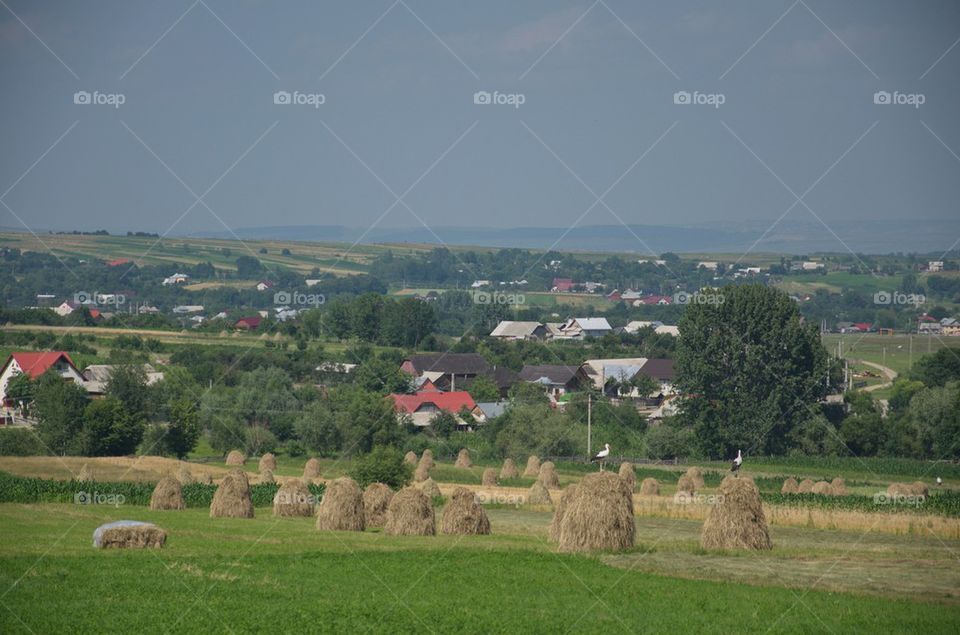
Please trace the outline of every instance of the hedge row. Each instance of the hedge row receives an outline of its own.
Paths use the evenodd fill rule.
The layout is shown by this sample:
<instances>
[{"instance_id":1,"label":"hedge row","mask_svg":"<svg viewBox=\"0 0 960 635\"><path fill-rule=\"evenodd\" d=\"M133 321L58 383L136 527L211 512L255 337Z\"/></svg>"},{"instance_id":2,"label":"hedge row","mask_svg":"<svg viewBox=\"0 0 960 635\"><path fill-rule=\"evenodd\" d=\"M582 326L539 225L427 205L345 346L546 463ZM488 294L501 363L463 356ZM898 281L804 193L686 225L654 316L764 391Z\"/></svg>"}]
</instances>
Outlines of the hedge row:
<instances>
[{"instance_id":1,"label":"hedge row","mask_svg":"<svg viewBox=\"0 0 960 635\"><path fill-rule=\"evenodd\" d=\"M52 480L17 476L0 471L0 503L58 503L148 505L156 483L75 481ZM189 508L209 507L217 486L195 483L183 486L182 491L185 505ZM276 484L251 484L251 497L254 507L270 507L280 485ZM309 488L313 496L322 497L324 486L311 484Z\"/></svg>"}]
</instances>

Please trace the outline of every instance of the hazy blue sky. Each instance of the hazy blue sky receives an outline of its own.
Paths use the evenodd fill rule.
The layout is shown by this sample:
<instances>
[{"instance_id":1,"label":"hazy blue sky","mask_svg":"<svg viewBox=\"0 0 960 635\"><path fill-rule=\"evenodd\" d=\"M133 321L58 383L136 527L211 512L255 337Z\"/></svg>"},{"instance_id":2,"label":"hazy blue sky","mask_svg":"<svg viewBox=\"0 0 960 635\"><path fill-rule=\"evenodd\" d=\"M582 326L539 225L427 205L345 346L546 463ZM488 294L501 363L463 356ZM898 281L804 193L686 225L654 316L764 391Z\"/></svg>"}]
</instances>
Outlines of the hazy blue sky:
<instances>
[{"instance_id":1,"label":"hazy blue sky","mask_svg":"<svg viewBox=\"0 0 960 635\"><path fill-rule=\"evenodd\" d=\"M813 184L803 201L824 220L955 219L960 191L960 4L952 0L915 2L792 0L744 2L462 2L417 0L362 2L219 0L157 2L4 0L0 4L0 189L2 226L20 226L14 212L30 227L136 229L174 233L265 225L322 224L393 227L428 225L495 226L635 223L674 224L779 218ZM324 95L321 106L273 103L276 90ZM474 104L475 91L523 94L523 105ZM722 94L722 106L673 103L676 91ZM73 103L76 91L124 96L122 106ZM923 105L874 104L876 91L922 96ZM810 221L812 212L798 202L786 218ZM590 205L615 183L602 204Z\"/></svg>"}]
</instances>

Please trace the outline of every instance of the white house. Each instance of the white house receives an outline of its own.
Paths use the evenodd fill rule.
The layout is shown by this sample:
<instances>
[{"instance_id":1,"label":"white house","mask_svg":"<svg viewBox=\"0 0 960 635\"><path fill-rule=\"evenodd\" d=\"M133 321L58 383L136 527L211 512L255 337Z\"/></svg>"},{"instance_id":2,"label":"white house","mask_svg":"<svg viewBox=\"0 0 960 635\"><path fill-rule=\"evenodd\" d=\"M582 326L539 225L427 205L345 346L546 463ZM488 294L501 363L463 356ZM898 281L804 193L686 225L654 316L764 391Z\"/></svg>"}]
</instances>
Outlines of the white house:
<instances>
[{"instance_id":1,"label":"white house","mask_svg":"<svg viewBox=\"0 0 960 635\"><path fill-rule=\"evenodd\" d=\"M174 307L171 311L175 314L183 314L196 313L200 312L204 310L204 305L179 305L181 306Z\"/></svg>"},{"instance_id":2,"label":"white house","mask_svg":"<svg viewBox=\"0 0 960 635\"><path fill-rule=\"evenodd\" d=\"M928 261L927 271L932 272L942 272L944 269L944 261Z\"/></svg>"},{"instance_id":3,"label":"white house","mask_svg":"<svg viewBox=\"0 0 960 635\"><path fill-rule=\"evenodd\" d=\"M611 332L612 328L605 318L570 318L559 327L559 332L553 335L556 337L565 338L595 337L599 337Z\"/></svg>"},{"instance_id":4,"label":"white house","mask_svg":"<svg viewBox=\"0 0 960 635\"><path fill-rule=\"evenodd\" d=\"M73 381L79 385L83 385L84 379L68 354L62 351L53 351L49 352L14 352L9 355L0 373L0 399L5 407L14 406L8 403L6 394L8 382L15 376L21 374L26 374L35 380L52 368L64 379Z\"/></svg>"},{"instance_id":5,"label":"white house","mask_svg":"<svg viewBox=\"0 0 960 635\"><path fill-rule=\"evenodd\" d=\"M53 311L62 317L72 314L76 309L78 305L69 301L65 301L53 309Z\"/></svg>"},{"instance_id":6,"label":"white house","mask_svg":"<svg viewBox=\"0 0 960 635\"><path fill-rule=\"evenodd\" d=\"M541 322L527 321L501 321L490 334L490 337L507 340L534 339L543 339L547 337L548 333L547 328Z\"/></svg>"},{"instance_id":7,"label":"white house","mask_svg":"<svg viewBox=\"0 0 960 635\"><path fill-rule=\"evenodd\" d=\"M176 273L168 277L163 280L162 284L167 286L185 283L189 281L189 275L180 273Z\"/></svg>"}]
</instances>

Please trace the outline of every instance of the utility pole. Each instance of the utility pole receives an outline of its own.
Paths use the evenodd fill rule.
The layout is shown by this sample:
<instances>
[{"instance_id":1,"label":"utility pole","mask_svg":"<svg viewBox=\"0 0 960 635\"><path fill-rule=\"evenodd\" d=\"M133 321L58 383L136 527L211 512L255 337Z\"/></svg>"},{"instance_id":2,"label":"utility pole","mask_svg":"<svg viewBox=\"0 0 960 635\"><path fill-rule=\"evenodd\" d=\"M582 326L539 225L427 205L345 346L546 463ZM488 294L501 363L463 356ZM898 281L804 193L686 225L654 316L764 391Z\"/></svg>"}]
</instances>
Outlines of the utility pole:
<instances>
[{"instance_id":1,"label":"utility pole","mask_svg":"<svg viewBox=\"0 0 960 635\"><path fill-rule=\"evenodd\" d=\"M588 391L588 401L587 424L587 453L588 459L592 457L591 446L591 436L592 414L592 400L591 395Z\"/></svg>"},{"instance_id":2,"label":"utility pole","mask_svg":"<svg viewBox=\"0 0 960 635\"><path fill-rule=\"evenodd\" d=\"M912 333L909 337L909 363L908 367L912 369Z\"/></svg>"}]
</instances>

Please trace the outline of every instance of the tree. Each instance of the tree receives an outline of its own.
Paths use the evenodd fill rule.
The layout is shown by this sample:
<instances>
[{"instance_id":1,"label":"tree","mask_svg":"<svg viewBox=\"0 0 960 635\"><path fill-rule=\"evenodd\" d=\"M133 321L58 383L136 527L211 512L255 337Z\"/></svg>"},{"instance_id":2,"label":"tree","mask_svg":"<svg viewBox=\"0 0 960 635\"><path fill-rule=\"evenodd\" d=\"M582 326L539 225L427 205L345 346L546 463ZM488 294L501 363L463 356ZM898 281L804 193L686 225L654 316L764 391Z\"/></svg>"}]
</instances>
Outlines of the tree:
<instances>
[{"instance_id":1,"label":"tree","mask_svg":"<svg viewBox=\"0 0 960 635\"><path fill-rule=\"evenodd\" d=\"M467 390L475 402L496 402L500 400L500 395L499 388L490 377L484 376L477 376L469 386Z\"/></svg>"},{"instance_id":2,"label":"tree","mask_svg":"<svg viewBox=\"0 0 960 635\"><path fill-rule=\"evenodd\" d=\"M368 454L358 457L354 462L350 475L362 489L373 483L383 483L396 490L406 486L411 480L413 467L405 462L403 453L398 449L391 447L377 446Z\"/></svg>"},{"instance_id":3,"label":"tree","mask_svg":"<svg viewBox=\"0 0 960 635\"><path fill-rule=\"evenodd\" d=\"M440 409L430 420L430 428L437 437L445 439L449 439L452 433L456 431L458 424L457 417L451 413Z\"/></svg>"},{"instance_id":4,"label":"tree","mask_svg":"<svg viewBox=\"0 0 960 635\"><path fill-rule=\"evenodd\" d=\"M295 422L295 431L300 440L311 450L325 456L331 456L337 452L341 446L342 438L333 413L328 403L324 400L318 400L310 403Z\"/></svg>"},{"instance_id":5,"label":"tree","mask_svg":"<svg viewBox=\"0 0 960 635\"><path fill-rule=\"evenodd\" d=\"M263 267L259 259L255 257L246 255L236 258L237 274L239 278L250 278L258 276L262 272Z\"/></svg>"},{"instance_id":6,"label":"tree","mask_svg":"<svg viewBox=\"0 0 960 635\"><path fill-rule=\"evenodd\" d=\"M168 453L182 459L188 455L195 447L200 435L199 415L197 411L196 404L193 400L180 398L173 401L169 404L169 422L163 444Z\"/></svg>"},{"instance_id":7,"label":"tree","mask_svg":"<svg viewBox=\"0 0 960 635\"><path fill-rule=\"evenodd\" d=\"M148 413L149 394L145 369L141 364L120 364L112 367L105 391L107 396L118 400L129 415L142 420L146 420Z\"/></svg>"},{"instance_id":8,"label":"tree","mask_svg":"<svg viewBox=\"0 0 960 635\"><path fill-rule=\"evenodd\" d=\"M28 405L33 401L36 386L27 373L18 373L11 378L8 382L6 390L6 398L16 404L22 403Z\"/></svg>"},{"instance_id":9,"label":"tree","mask_svg":"<svg viewBox=\"0 0 960 635\"><path fill-rule=\"evenodd\" d=\"M711 302L695 302L688 305L679 323L681 335L677 343L677 385L684 395L682 420L693 425L702 452L712 458L730 458L740 449L757 454L783 454L788 448L789 433L797 424L810 416L810 409L826 392L828 359L815 325L805 324L794 301L781 291L759 285L726 286L703 296Z\"/></svg>"},{"instance_id":10,"label":"tree","mask_svg":"<svg viewBox=\"0 0 960 635\"><path fill-rule=\"evenodd\" d=\"M134 453L143 436L144 428L144 420L126 410L122 402L118 398L108 397L90 402L85 409L83 419L83 454L90 456L120 456Z\"/></svg>"},{"instance_id":11,"label":"tree","mask_svg":"<svg viewBox=\"0 0 960 635\"><path fill-rule=\"evenodd\" d=\"M60 376L55 370L50 369L37 380L34 396L34 408L38 420L37 433L44 444L53 452L59 454L81 453L83 449L83 441L81 437L84 420L84 410L88 404L87 391L81 386Z\"/></svg>"},{"instance_id":12,"label":"tree","mask_svg":"<svg viewBox=\"0 0 960 635\"><path fill-rule=\"evenodd\" d=\"M952 382L942 387L931 387L918 392L910 401L907 414L923 456L936 459L953 458L960 457L960 382Z\"/></svg>"},{"instance_id":13,"label":"tree","mask_svg":"<svg viewBox=\"0 0 960 635\"><path fill-rule=\"evenodd\" d=\"M914 366L911 372L911 377L922 382L928 386L942 386L950 381L960 380L960 355L956 350L946 347L930 355L924 355Z\"/></svg>"},{"instance_id":14,"label":"tree","mask_svg":"<svg viewBox=\"0 0 960 635\"><path fill-rule=\"evenodd\" d=\"M545 405L528 404L511 406L498 420L498 430L495 440L496 447L503 456L524 456L531 453L540 456L571 456L576 452L576 448L581 445L576 437L567 417Z\"/></svg>"}]
</instances>

